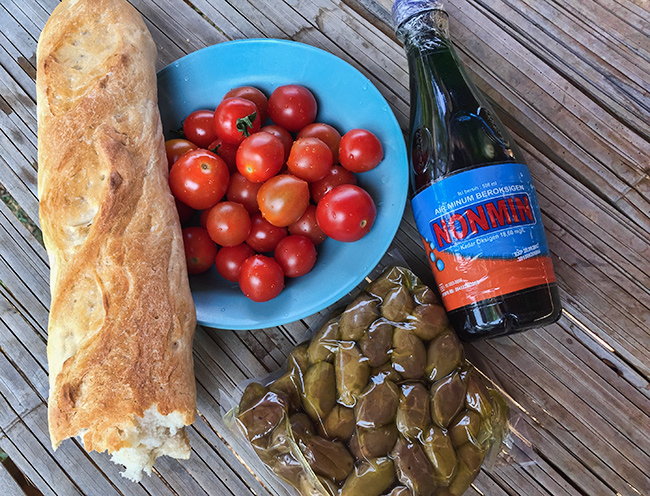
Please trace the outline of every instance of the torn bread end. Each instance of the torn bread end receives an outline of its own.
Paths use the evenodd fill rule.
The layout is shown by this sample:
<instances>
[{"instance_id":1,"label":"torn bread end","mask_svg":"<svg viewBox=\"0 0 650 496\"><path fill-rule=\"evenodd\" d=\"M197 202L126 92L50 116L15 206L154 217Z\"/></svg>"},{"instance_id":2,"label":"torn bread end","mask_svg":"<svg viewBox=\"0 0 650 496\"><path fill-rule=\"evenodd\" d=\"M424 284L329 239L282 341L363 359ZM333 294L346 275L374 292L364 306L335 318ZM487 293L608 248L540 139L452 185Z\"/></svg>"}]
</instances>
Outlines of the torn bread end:
<instances>
[{"instance_id":1,"label":"torn bread end","mask_svg":"<svg viewBox=\"0 0 650 496\"><path fill-rule=\"evenodd\" d=\"M129 440L131 447L122 448L112 454L111 461L123 465L126 469L120 474L124 477L137 482L141 481L143 469L149 476L157 458L164 455L179 459L188 459L190 455L190 448L189 439L184 429L185 425L180 414L176 411L166 415L160 414L155 405L145 411L143 418L137 418L129 432L125 433L125 437Z\"/></svg>"}]
</instances>

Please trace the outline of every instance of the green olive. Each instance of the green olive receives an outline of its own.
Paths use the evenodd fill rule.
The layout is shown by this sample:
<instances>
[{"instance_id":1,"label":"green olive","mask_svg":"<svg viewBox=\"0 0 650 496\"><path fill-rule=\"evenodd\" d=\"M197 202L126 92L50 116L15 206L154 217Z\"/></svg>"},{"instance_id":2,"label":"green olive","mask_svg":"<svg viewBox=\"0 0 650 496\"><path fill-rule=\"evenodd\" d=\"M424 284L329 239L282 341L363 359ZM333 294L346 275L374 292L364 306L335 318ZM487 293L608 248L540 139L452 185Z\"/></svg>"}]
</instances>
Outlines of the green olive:
<instances>
[{"instance_id":1,"label":"green olive","mask_svg":"<svg viewBox=\"0 0 650 496\"><path fill-rule=\"evenodd\" d=\"M339 404L337 404L332 409L325 419L322 430L322 433L326 438L347 441L352 435L355 428L354 410Z\"/></svg>"},{"instance_id":2,"label":"green olive","mask_svg":"<svg viewBox=\"0 0 650 496\"><path fill-rule=\"evenodd\" d=\"M386 380L390 380L395 383L399 382L403 379L401 375L394 369L392 364L390 361L380 366L373 368L371 371L370 380L374 382L379 381Z\"/></svg>"},{"instance_id":3,"label":"green olive","mask_svg":"<svg viewBox=\"0 0 650 496\"><path fill-rule=\"evenodd\" d=\"M390 321L395 322L401 322L406 320L415 307L415 303L407 287L405 285L390 289L385 295L381 307L381 312L383 316Z\"/></svg>"},{"instance_id":4,"label":"green olive","mask_svg":"<svg viewBox=\"0 0 650 496\"><path fill-rule=\"evenodd\" d=\"M386 380L378 382L370 382L369 384L359 397L355 409L357 426L368 428L377 428L394 421L399 403L399 397L400 393L398 387L391 381Z\"/></svg>"},{"instance_id":5,"label":"green olive","mask_svg":"<svg viewBox=\"0 0 650 496\"><path fill-rule=\"evenodd\" d=\"M304 378L304 394L302 400L303 407L307 414L316 422L322 422L329 413L336 402L336 386L334 366L327 362L318 362L310 367L306 372Z\"/></svg>"},{"instance_id":6,"label":"green olive","mask_svg":"<svg viewBox=\"0 0 650 496\"><path fill-rule=\"evenodd\" d=\"M359 339L359 346L363 354L368 358L368 362L371 367L377 367L382 365L390 360L390 351L392 347L394 329L391 323L381 318L374 321L369 327L367 332Z\"/></svg>"},{"instance_id":7,"label":"green olive","mask_svg":"<svg viewBox=\"0 0 650 496\"><path fill-rule=\"evenodd\" d=\"M312 474L303 473L300 477L298 487L301 496L338 496L338 487L330 480L321 476L317 476L314 478Z\"/></svg>"},{"instance_id":8,"label":"green olive","mask_svg":"<svg viewBox=\"0 0 650 496\"><path fill-rule=\"evenodd\" d=\"M478 445L479 443L478 439L482 421L481 416L477 413L471 410L463 410L453 419L449 426L449 434L452 441L455 446L460 446L468 442Z\"/></svg>"},{"instance_id":9,"label":"green olive","mask_svg":"<svg viewBox=\"0 0 650 496\"><path fill-rule=\"evenodd\" d=\"M293 373L302 378L310 364L308 353L308 344L301 344L292 350L288 357L287 366L287 372Z\"/></svg>"},{"instance_id":10,"label":"green olive","mask_svg":"<svg viewBox=\"0 0 650 496\"><path fill-rule=\"evenodd\" d=\"M314 336L307 349L307 353L309 358L310 363L314 364L320 361L326 361L331 362L333 359L338 347L339 331L339 323L338 318L333 318L324 324Z\"/></svg>"},{"instance_id":11,"label":"green olive","mask_svg":"<svg viewBox=\"0 0 650 496\"><path fill-rule=\"evenodd\" d=\"M393 334L393 350L391 356L391 360L394 369L406 379L420 379L424 372L426 364L426 352L423 341L416 336L414 332L409 329L397 327Z\"/></svg>"},{"instance_id":12,"label":"green olive","mask_svg":"<svg viewBox=\"0 0 650 496\"><path fill-rule=\"evenodd\" d=\"M268 385L269 390L279 394L283 394L288 400L290 410L294 411L300 409L301 403L301 378L295 373L288 372Z\"/></svg>"},{"instance_id":13,"label":"green olive","mask_svg":"<svg viewBox=\"0 0 650 496\"><path fill-rule=\"evenodd\" d=\"M341 316L339 323L340 339L347 341L356 341L360 339L367 330L372 322L376 320L379 315L378 305L380 301L375 297L368 294L362 293L348 306Z\"/></svg>"},{"instance_id":14,"label":"green olive","mask_svg":"<svg viewBox=\"0 0 650 496\"><path fill-rule=\"evenodd\" d=\"M433 339L430 343L427 352L427 364L425 370L426 375L431 382L437 381L450 373L459 366L464 357L464 351L461 343L454 332L446 332Z\"/></svg>"},{"instance_id":15,"label":"green olive","mask_svg":"<svg viewBox=\"0 0 650 496\"><path fill-rule=\"evenodd\" d=\"M379 496L393 484L395 480L395 475L394 462L389 458L385 457L364 461L359 464L348 477L341 489L340 496Z\"/></svg>"},{"instance_id":16,"label":"green olive","mask_svg":"<svg viewBox=\"0 0 650 496\"><path fill-rule=\"evenodd\" d=\"M335 360L335 372L339 403L352 408L355 404L359 395L368 382L370 372L370 368L367 358L364 357L356 344L351 341L340 341L339 348Z\"/></svg>"},{"instance_id":17,"label":"green olive","mask_svg":"<svg viewBox=\"0 0 650 496\"><path fill-rule=\"evenodd\" d=\"M418 305L412 312L406 320L409 327L420 339L427 341L434 338L443 332L453 332L449 325L448 318L444 308L440 305L436 304L427 304L425 305Z\"/></svg>"},{"instance_id":18,"label":"green olive","mask_svg":"<svg viewBox=\"0 0 650 496\"><path fill-rule=\"evenodd\" d=\"M483 378L473 369L468 375L465 382L467 386L466 401L466 407L478 413L484 418L489 417L492 413L492 407L489 392L486 387Z\"/></svg>"},{"instance_id":19,"label":"green olive","mask_svg":"<svg viewBox=\"0 0 650 496\"><path fill-rule=\"evenodd\" d=\"M383 300L385 295L391 290L403 286L410 287L410 281L411 277L407 269L398 266L394 266L387 269L376 279L367 286L365 290L366 292Z\"/></svg>"},{"instance_id":20,"label":"green olive","mask_svg":"<svg viewBox=\"0 0 650 496\"><path fill-rule=\"evenodd\" d=\"M443 486L449 484L456 472L457 462L457 456L450 438L439 428L431 426L422 438L422 444L424 451L435 471L438 482Z\"/></svg>"},{"instance_id":21,"label":"green olive","mask_svg":"<svg viewBox=\"0 0 650 496\"><path fill-rule=\"evenodd\" d=\"M357 426L356 433L360 453L364 459L386 456L393 448L398 437L398 431L395 425L391 423L381 427L372 429L367 429Z\"/></svg>"},{"instance_id":22,"label":"green olive","mask_svg":"<svg viewBox=\"0 0 650 496\"><path fill-rule=\"evenodd\" d=\"M397 474L399 481L410 489L414 495L429 496L433 496L439 486L435 478L435 473L428 459L421 446L418 442L411 442L400 436L391 454L395 464Z\"/></svg>"},{"instance_id":23,"label":"green olive","mask_svg":"<svg viewBox=\"0 0 650 496\"><path fill-rule=\"evenodd\" d=\"M315 436L298 445L309 465L315 473L338 482L342 481L349 475L353 468L354 464L353 457L342 443L335 441L328 440L319 436Z\"/></svg>"},{"instance_id":24,"label":"green olive","mask_svg":"<svg viewBox=\"0 0 650 496\"><path fill-rule=\"evenodd\" d=\"M434 291L430 288L424 284L418 284L413 288L412 292L414 300L418 305L434 304L438 303L438 299Z\"/></svg>"},{"instance_id":25,"label":"green olive","mask_svg":"<svg viewBox=\"0 0 650 496\"><path fill-rule=\"evenodd\" d=\"M434 423L441 427L446 428L463 407L465 402L465 386L458 372L455 372L450 375L433 384L431 388L431 416Z\"/></svg>"},{"instance_id":26,"label":"green olive","mask_svg":"<svg viewBox=\"0 0 650 496\"><path fill-rule=\"evenodd\" d=\"M248 405L245 409L240 410L237 417L239 423L243 428L248 439L254 443L270 434L280 423L283 419L286 411L288 402L284 396L273 392L267 392L259 399L260 389L256 386L249 385L247 389L250 388L255 390L254 395L245 393L239 405Z\"/></svg>"},{"instance_id":27,"label":"green olive","mask_svg":"<svg viewBox=\"0 0 650 496\"><path fill-rule=\"evenodd\" d=\"M271 468L279 477L295 487L299 485L301 476L304 472L304 467L291 453L287 452L277 456L271 464Z\"/></svg>"},{"instance_id":28,"label":"green olive","mask_svg":"<svg viewBox=\"0 0 650 496\"><path fill-rule=\"evenodd\" d=\"M402 435L408 439L416 439L423 433L431 422L430 411L430 399L428 390L419 382L417 383L409 383L401 385L401 390L396 418L396 424L399 431Z\"/></svg>"}]
</instances>

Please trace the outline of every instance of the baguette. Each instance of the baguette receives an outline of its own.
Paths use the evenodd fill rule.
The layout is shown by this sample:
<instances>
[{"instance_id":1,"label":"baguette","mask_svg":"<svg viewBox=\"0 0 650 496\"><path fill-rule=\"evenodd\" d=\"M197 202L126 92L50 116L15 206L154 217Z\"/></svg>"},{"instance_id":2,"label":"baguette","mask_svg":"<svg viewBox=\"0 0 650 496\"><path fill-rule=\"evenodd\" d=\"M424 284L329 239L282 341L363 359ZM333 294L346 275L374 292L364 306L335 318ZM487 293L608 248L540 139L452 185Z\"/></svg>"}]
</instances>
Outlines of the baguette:
<instances>
[{"instance_id":1,"label":"baguette","mask_svg":"<svg viewBox=\"0 0 650 496\"><path fill-rule=\"evenodd\" d=\"M137 482L161 454L188 459L191 450L185 428L195 420L196 394L192 353L196 316L188 281L180 223L168 182L168 169L157 102L156 47L139 13L124 0L65 0L55 8L40 37L37 50L38 174L39 216L50 264L51 301L48 328L48 357L50 389L48 411L50 437L54 450L67 438L80 436L87 451L108 451L113 461L127 467L123 475Z\"/></svg>"}]
</instances>

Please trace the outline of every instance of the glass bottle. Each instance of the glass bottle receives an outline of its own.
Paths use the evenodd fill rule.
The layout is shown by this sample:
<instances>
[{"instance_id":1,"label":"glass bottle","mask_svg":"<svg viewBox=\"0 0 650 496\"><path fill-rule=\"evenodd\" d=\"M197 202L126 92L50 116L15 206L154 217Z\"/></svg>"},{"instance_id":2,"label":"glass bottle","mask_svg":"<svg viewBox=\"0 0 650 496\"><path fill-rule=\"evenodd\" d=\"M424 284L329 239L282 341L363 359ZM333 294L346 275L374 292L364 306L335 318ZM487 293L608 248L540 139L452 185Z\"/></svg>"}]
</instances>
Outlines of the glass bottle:
<instances>
[{"instance_id":1,"label":"glass bottle","mask_svg":"<svg viewBox=\"0 0 650 496\"><path fill-rule=\"evenodd\" d=\"M561 314L560 299L532 178L519 149L484 97L471 82L450 41L447 15L441 2L432 0L397 0L392 7L398 37L404 45L409 63L411 108L408 149L411 168L412 204L415 219L443 301L451 322L461 339L467 340L504 335L555 322Z\"/></svg>"}]
</instances>

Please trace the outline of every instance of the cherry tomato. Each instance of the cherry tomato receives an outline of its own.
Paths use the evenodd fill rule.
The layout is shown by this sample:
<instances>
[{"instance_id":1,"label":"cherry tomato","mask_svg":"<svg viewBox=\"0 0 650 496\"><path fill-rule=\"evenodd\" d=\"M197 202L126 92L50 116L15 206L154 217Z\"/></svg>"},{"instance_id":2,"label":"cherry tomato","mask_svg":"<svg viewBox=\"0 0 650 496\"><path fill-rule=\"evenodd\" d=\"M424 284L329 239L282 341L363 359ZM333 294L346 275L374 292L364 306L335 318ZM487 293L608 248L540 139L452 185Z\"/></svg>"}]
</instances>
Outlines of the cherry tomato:
<instances>
[{"instance_id":1,"label":"cherry tomato","mask_svg":"<svg viewBox=\"0 0 650 496\"><path fill-rule=\"evenodd\" d=\"M183 224L190 220L194 213L194 209L185 204L181 202L175 198L175 202L177 211L179 215L179 219L182 225Z\"/></svg>"},{"instance_id":2,"label":"cherry tomato","mask_svg":"<svg viewBox=\"0 0 650 496\"><path fill-rule=\"evenodd\" d=\"M230 201L241 203L251 215L260 211L257 202L257 194L263 183L255 183L247 179L238 172L234 172L230 178L230 183L225 197Z\"/></svg>"},{"instance_id":3,"label":"cherry tomato","mask_svg":"<svg viewBox=\"0 0 650 496\"><path fill-rule=\"evenodd\" d=\"M210 211L207 217L206 224L207 231L214 242L222 246L233 246L243 243L246 239L250 231L251 223L250 217L243 205L235 202L227 201L223 201L214 206Z\"/></svg>"},{"instance_id":4,"label":"cherry tomato","mask_svg":"<svg viewBox=\"0 0 650 496\"><path fill-rule=\"evenodd\" d=\"M185 227L182 231L188 274L198 274L207 271L214 263L217 252L217 247L210 237L207 231L199 227Z\"/></svg>"},{"instance_id":5,"label":"cherry tomato","mask_svg":"<svg viewBox=\"0 0 650 496\"><path fill-rule=\"evenodd\" d=\"M277 245L274 251L274 257L276 261L280 266L287 277L298 277L307 274L313 267L316 261L317 255L316 248L310 239L301 235L291 235L282 239Z\"/></svg>"},{"instance_id":6,"label":"cherry tomato","mask_svg":"<svg viewBox=\"0 0 650 496\"><path fill-rule=\"evenodd\" d=\"M294 223L288 226L288 230L291 235L302 235L308 237L312 242L316 246L323 242L327 237L318 224L316 218L316 206L310 204L307 208L302 216Z\"/></svg>"},{"instance_id":7,"label":"cherry tomato","mask_svg":"<svg viewBox=\"0 0 650 496\"><path fill-rule=\"evenodd\" d=\"M243 139L258 131L261 127L259 111L254 103L244 98L235 97L223 99L214 112L214 130L219 138L225 142L237 145L243 141Z\"/></svg>"},{"instance_id":8,"label":"cherry tomato","mask_svg":"<svg viewBox=\"0 0 650 496\"><path fill-rule=\"evenodd\" d=\"M284 164L284 148L280 139L272 134L264 132L258 132L244 139L237 150L236 161L238 171L249 181L261 183L277 174Z\"/></svg>"},{"instance_id":9,"label":"cherry tomato","mask_svg":"<svg viewBox=\"0 0 650 496\"><path fill-rule=\"evenodd\" d=\"M233 282L238 282L238 280L242 264L248 258L255 255L255 251L249 246L245 244L241 244L233 246L226 246L221 248L216 255L215 262L218 273L227 280Z\"/></svg>"},{"instance_id":10,"label":"cherry tomato","mask_svg":"<svg viewBox=\"0 0 650 496\"><path fill-rule=\"evenodd\" d=\"M287 164L289 172L302 179L308 182L312 182L317 181L325 177L332 166L332 154L330 149L324 142L317 138L311 137L306 137L296 140L293 144Z\"/></svg>"},{"instance_id":11,"label":"cherry tomato","mask_svg":"<svg viewBox=\"0 0 650 496\"><path fill-rule=\"evenodd\" d=\"M288 158L294 141L292 135L284 128L280 126L276 125L268 125L261 128L259 132L267 132L274 135L279 138L282 142L284 147L285 153L284 159L285 163Z\"/></svg>"},{"instance_id":12,"label":"cherry tomato","mask_svg":"<svg viewBox=\"0 0 650 496\"><path fill-rule=\"evenodd\" d=\"M188 151L190 151L198 148L195 144L187 140L183 139L170 139L165 142L166 154L168 162L168 167L171 169L172 166L181 155Z\"/></svg>"},{"instance_id":13,"label":"cherry tomato","mask_svg":"<svg viewBox=\"0 0 650 496\"><path fill-rule=\"evenodd\" d=\"M327 144L332 153L334 165L338 163L339 147L341 136L337 130L328 124L320 123L313 123L306 126L299 131L297 135L297 139L308 137L315 137Z\"/></svg>"},{"instance_id":14,"label":"cherry tomato","mask_svg":"<svg viewBox=\"0 0 650 496\"><path fill-rule=\"evenodd\" d=\"M210 110L202 109L190 113L183 122L183 133L187 139L200 148L207 148L211 142L217 138L213 125L214 116L214 112Z\"/></svg>"},{"instance_id":15,"label":"cherry tomato","mask_svg":"<svg viewBox=\"0 0 650 496\"><path fill-rule=\"evenodd\" d=\"M317 205L316 216L319 225L326 235L338 241L351 242L359 240L369 232L376 218L376 207L370 195L364 190L356 185L344 184L334 188L326 194Z\"/></svg>"},{"instance_id":16,"label":"cherry tomato","mask_svg":"<svg viewBox=\"0 0 650 496\"><path fill-rule=\"evenodd\" d=\"M271 119L274 123L285 128L291 132L297 132L310 123L314 122L317 112L317 102L310 90L302 86L293 84L278 87L274 90L269 99L268 112Z\"/></svg>"},{"instance_id":17,"label":"cherry tomato","mask_svg":"<svg viewBox=\"0 0 650 496\"><path fill-rule=\"evenodd\" d=\"M228 187L230 177L227 166L223 160L208 150L196 149L185 153L175 162L169 174L169 182L172 193L180 201L197 210L202 210L213 206L223 197Z\"/></svg>"},{"instance_id":18,"label":"cherry tomato","mask_svg":"<svg viewBox=\"0 0 650 496\"><path fill-rule=\"evenodd\" d=\"M245 296L254 301L259 302L267 301L279 295L284 287L284 273L281 267L273 258L262 255L254 255L245 260L241 267L238 283Z\"/></svg>"},{"instance_id":19,"label":"cherry tomato","mask_svg":"<svg viewBox=\"0 0 650 496\"><path fill-rule=\"evenodd\" d=\"M230 174L234 173L237 170L236 165L236 161L237 145L232 145L234 144L224 142L222 139L218 138L209 145L208 150L214 153L224 160L224 161L228 167Z\"/></svg>"},{"instance_id":20,"label":"cherry tomato","mask_svg":"<svg viewBox=\"0 0 650 496\"><path fill-rule=\"evenodd\" d=\"M335 187L341 184L358 184L354 174L341 166L338 165L331 168L325 177L318 181L309 184L311 197L315 203L318 203L326 193Z\"/></svg>"},{"instance_id":21,"label":"cherry tomato","mask_svg":"<svg viewBox=\"0 0 650 496\"><path fill-rule=\"evenodd\" d=\"M362 129L353 129L344 134L340 141L339 156L339 162L343 167L352 172L364 172L374 168L383 160L383 148L378 138L372 132Z\"/></svg>"},{"instance_id":22,"label":"cherry tomato","mask_svg":"<svg viewBox=\"0 0 650 496\"><path fill-rule=\"evenodd\" d=\"M243 86L232 89L225 94L223 98L240 97L252 101L258 109L260 114L260 120L262 124L265 122L268 116L268 99L262 91L252 86Z\"/></svg>"},{"instance_id":23,"label":"cherry tomato","mask_svg":"<svg viewBox=\"0 0 650 496\"><path fill-rule=\"evenodd\" d=\"M262 217L261 213L256 213L251 218L251 227L250 232L245 242L257 252L263 253L273 251L279 241L288 235L286 227L275 226Z\"/></svg>"},{"instance_id":24,"label":"cherry tomato","mask_svg":"<svg viewBox=\"0 0 650 496\"><path fill-rule=\"evenodd\" d=\"M298 220L303 214L309 203L309 190L307 182L289 174L282 174L274 177L265 182L260 189L257 196L258 204L261 212L265 219L275 226L287 226Z\"/></svg>"}]
</instances>

